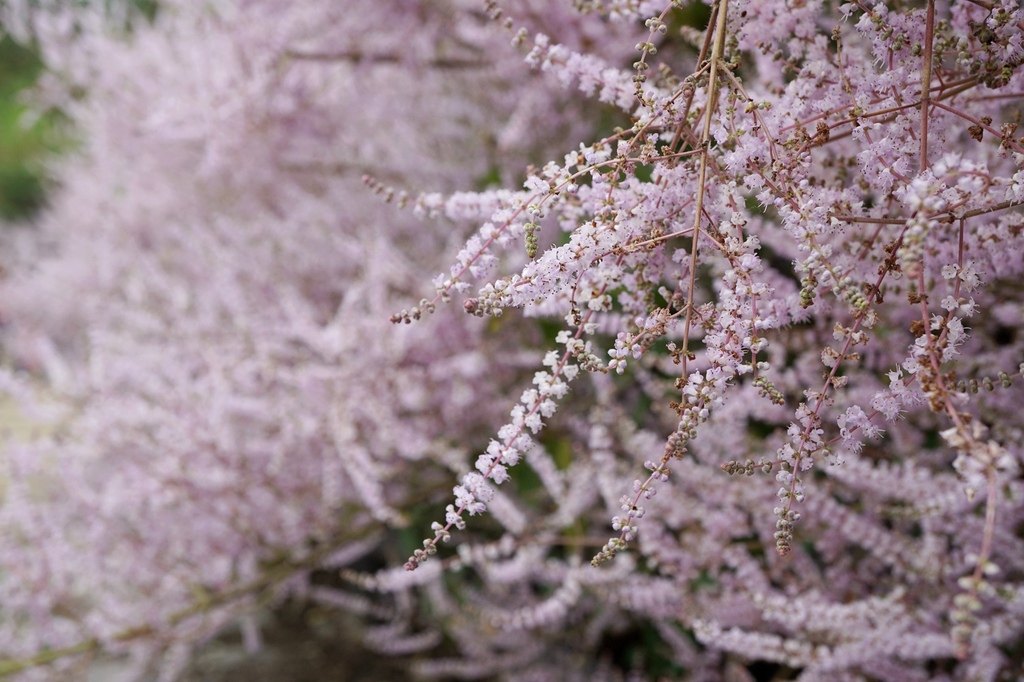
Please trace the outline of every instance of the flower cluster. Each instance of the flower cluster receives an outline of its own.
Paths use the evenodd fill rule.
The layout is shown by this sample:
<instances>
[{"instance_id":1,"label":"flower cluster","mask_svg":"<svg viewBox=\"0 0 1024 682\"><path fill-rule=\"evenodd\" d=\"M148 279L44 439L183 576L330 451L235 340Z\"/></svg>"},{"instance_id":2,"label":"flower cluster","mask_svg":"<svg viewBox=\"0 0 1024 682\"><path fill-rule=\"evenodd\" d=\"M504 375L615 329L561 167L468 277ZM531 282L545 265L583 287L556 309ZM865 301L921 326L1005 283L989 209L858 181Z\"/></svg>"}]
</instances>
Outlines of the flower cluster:
<instances>
[{"instance_id":1,"label":"flower cluster","mask_svg":"<svg viewBox=\"0 0 1024 682\"><path fill-rule=\"evenodd\" d=\"M599 567L641 539L637 552L651 560L669 555L668 542L689 548L703 535L692 528L670 540L662 527L680 513L655 495L660 485L681 485L678 461L718 462L725 473L775 472L774 545L788 563L828 555L822 571L836 572L835 561L866 580L870 565L843 558L851 544L818 538L815 528L844 518L846 543L862 546L884 564L911 563L934 583L981 609L978 584L1019 506L1016 479L1021 454L1009 407L1020 364L1016 334L989 316L1021 305L1000 283L1020 272L1021 221L1014 189L1024 157L1013 123L996 122L985 88L1017 97L1022 60L1020 10L1004 2L985 12L962 3L899 12L885 5L844 4L841 12L854 26L820 34L826 10L743 1L713 4L697 60L688 64L682 41L662 37L677 8L653 5L638 12L652 32L637 44L632 104L624 103L624 75L541 34L527 62L629 112L633 122L526 181L521 197L485 219L489 228L521 234L508 212L526 210L527 261L504 258L513 273L484 283L467 307L494 316L521 307L525 316L593 323L592 345L607 344L608 364L579 365L592 373L598 395L629 402L631 390L606 378L607 371L633 380L639 394L663 407L630 417L644 433L664 433L662 458L645 460L649 476L634 481L631 493L608 499L614 535L592 560ZM849 464L867 481L887 462L923 466L935 474L919 505L908 492L887 485L883 509L905 504L916 524L968 510L978 492L987 490L981 543L966 553L975 579L949 584L963 564L934 573L900 545L911 537L882 532L879 520L853 514L879 493L838 472ZM948 598L929 622L947 622L946 645L915 650L921 659L983 652L979 618L956 616ZM872 666L804 643L795 632L770 635L783 653L761 656L796 667L829 663L821 670ZM820 476L857 491L841 505L820 498ZM923 433L936 431L929 413L950 422L940 434L955 456L927 445ZM465 288L475 272L454 268L445 290ZM501 259L470 241L460 260ZM1000 420L1001 439L985 439L979 425ZM981 402L968 399L980 387L1009 391ZM707 503L718 506L730 495L718 480ZM544 229L560 229L546 250L537 250ZM959 477L963 499L949 498L948 480ZM731 650L724 636L705 634L702 641ZM952 541L948 520L934 527L948 542ZM656 540L644 542L645 526L653 524ZM976 352L996 363L984 377L984 363ZM718 427L738 421L731 438ZM1006 330L1001 342L986 335L998 328ZM936 643L935 630L918 635Z\"/></svg>"}]
</instances>

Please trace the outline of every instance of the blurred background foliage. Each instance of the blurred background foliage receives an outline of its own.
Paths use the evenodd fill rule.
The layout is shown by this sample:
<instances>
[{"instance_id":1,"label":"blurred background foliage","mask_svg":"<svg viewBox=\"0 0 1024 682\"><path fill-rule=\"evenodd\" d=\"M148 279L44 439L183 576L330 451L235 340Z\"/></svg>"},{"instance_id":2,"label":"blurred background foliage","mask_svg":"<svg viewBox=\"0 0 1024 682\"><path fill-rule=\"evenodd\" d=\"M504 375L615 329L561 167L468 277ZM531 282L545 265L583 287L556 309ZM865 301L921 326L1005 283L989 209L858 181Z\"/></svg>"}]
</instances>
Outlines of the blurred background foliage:
<instances>
[{"instance_id":1,"label":"blurred background foliage","mask_svg":"<svg viewBox=\"0 0 1024 682\"><path fill-rule=\"evenodd\" d=\"M0 222L12 223L29 221L44 206L50 182L46 170L47 160L71 147L71 138L67 134L66 121L59 110L33 111L25 97L43 72L44 66L36 50L29 44L21 44L5 34L0 25ZM100 10L120 18L125 30L130 31L132 23L140 18L152 21L158 10L158 0L103 0Z\"/></svg>"},{"instance_id":2,"label":"blurred background foliage","mask_svg":"<svg viewBox=\"0 0 1024 682\"><path fill-rule=\"evenodd\" d=\"M35 83L42 70L42 64L38 56L30 46L20 45L7 35L0 39L0 221L19 221L30 219L44 204L46 183L44 169L45 158L56 150L56 130L58 114L54 112L41 116L31 114L24 100L25 90Z\"/></svg>"}]
</instances>

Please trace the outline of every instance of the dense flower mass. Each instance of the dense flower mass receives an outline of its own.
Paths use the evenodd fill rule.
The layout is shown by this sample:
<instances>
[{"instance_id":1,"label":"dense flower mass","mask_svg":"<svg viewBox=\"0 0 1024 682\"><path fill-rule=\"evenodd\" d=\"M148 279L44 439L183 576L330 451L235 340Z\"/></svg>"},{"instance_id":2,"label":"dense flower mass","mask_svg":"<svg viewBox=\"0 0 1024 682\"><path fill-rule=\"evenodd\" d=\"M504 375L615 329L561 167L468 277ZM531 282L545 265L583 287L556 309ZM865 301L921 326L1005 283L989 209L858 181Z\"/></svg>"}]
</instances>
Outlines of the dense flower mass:
<instances>
[{"instance_id":1,"label":"dense flower mass","mask_svg":"<svg viewBox=\"0 0 1024 682\"><path fill-rule=\"evenodd\" d=\"M1011 680L1024 671L1024 428L1018 412L1024 393L1024 136L1024 12L1014 0L841 3L786 0L369 1L164 0L151 18L112 15L109 4L14 3L4 8L7 30L37 41L51 70L35 99L65 111L82 143L54 168L60 184L38 225L5 230L0 302L4 389L39 426L34 436L7 439L0 462L0 670L32 679L75 678L98 656L122 658L138 679L176 679L199 646L239 623L250 647L260 646L259 612L292 599L362 618L366 647L406 661L413 676L437 679Z\"/></svg>"}]
</instances>

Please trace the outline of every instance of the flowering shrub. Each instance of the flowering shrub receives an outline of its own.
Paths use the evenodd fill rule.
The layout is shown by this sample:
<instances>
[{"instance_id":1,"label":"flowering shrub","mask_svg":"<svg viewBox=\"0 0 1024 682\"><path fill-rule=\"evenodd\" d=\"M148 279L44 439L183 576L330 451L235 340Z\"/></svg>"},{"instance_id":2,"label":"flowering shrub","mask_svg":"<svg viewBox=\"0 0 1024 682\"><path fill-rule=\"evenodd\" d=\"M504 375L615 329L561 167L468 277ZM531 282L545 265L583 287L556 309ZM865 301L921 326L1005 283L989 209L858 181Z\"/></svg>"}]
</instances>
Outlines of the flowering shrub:
<instances>
[{"instance_id":1,"label":"flowering shrub","mask_svg":"<svg viewBox=\"0 0 1024 682\"><path fill-rule=\"evenodd\" d=\"M77 673L98 652L125 656L137 676L177 677L195 647L238 621L251 647L259 646L259 607L290 597L362 616L367 647L407 659L422 678L599 679L1001 680L1023 672L1024 564L1021 401L1024 139L1016 137L1024 85L1024 14L1015 2L825 3L771 0L573 2L288 2L163 3L152 24L111 21L95 9L9 10L8 26L32 24L55 78L38 96L65 105L83 135L82 153L63 164L61 189L36 232L10 233L1 317L11 366L3 382L49 430L5 448L0 565L0 670L41 678Z\"/></svg>"}]
</instances>

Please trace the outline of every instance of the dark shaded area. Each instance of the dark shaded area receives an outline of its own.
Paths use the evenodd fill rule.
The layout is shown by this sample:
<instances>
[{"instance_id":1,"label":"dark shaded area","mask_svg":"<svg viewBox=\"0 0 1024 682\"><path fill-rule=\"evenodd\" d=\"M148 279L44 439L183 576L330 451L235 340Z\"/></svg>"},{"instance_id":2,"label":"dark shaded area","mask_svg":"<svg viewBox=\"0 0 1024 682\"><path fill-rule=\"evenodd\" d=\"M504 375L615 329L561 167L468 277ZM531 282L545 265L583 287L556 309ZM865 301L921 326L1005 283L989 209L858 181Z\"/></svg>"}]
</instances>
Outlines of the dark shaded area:
<instances>
[{"instance_id":1,"label":"dark shaded area","mask_svg":"<svg viewBox=\"0 0 1024 682\"><path fill-rule=\"evenodd\" d=\"M240 632L236 629L229 631L203 648L195 657L187 672L182 676L182 682L251 682L255 680L270 682L372 682L409 679L409 675L401 659L394 660L359 645L361 626L356 617L343 614L337 610L293 602L288 602L263 617L260 629L264 639L262 650L252 653L246 652Z\"/></svg>"}]
</instances>

